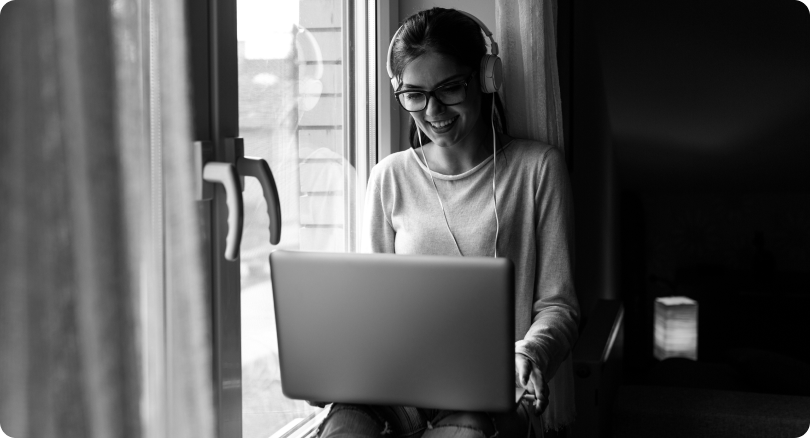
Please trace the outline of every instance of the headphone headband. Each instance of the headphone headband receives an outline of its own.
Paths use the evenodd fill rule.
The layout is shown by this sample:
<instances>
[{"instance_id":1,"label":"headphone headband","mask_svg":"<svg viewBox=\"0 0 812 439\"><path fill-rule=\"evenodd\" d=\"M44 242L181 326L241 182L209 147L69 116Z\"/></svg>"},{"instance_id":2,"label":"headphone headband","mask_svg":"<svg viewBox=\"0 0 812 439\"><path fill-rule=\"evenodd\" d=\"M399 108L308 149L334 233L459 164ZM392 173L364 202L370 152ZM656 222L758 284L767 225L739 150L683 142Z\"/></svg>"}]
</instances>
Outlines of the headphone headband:
<instances>
[{"instance_id":1,"label":"headphone headband","mask_svg":"<svg viewBox=\"0 0 812 439\"><path fill-rule=\"evenodd\" d=\"M493 38L492 33L483 22L471 14L467 12L460 10L456 10L470 18L479 25L481 29L490 40L491 42L490 48L491 50L491 54L497 56L499 55L499 50L497 44Z\"/></svg>"},{"instance_id":2,"label":"headphone headband","mask_svg":"<svg viewBox=\"0 0 812 439\"><path fill-rule=\"evenodd\" d=\"M468 17L473 20L490 40L490 48L491 54L483 56L481 63L480 76L481 87L483 92L488 93L493 93L497 91L501 85L501 61L498 57L499 51L498 45L493 38L492 33L484 23L470 13L460 10L454 10ZM392 52L395 41L403 26L402 24L394 34L388 48L386 62L386 68L393 90L397 90L399 83L392 70L391 65Z\"/></svg>"}]
</instances>

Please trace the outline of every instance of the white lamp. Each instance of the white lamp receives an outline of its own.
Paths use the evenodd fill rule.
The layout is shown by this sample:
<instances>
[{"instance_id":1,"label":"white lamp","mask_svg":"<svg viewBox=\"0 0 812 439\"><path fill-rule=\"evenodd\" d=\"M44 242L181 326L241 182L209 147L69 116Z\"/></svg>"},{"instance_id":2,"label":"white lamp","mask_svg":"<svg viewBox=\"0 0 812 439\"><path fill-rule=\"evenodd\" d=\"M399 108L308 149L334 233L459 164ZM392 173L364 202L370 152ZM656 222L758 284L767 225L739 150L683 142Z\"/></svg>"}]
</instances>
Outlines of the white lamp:
<instances>
[{"instance_id":1,"label":"white lamp","mask_svg":"<svg viewBox=\"0 0 812 439\"><path fill-rule=\"evenodd\" d=\"M654 350L654 356L660 360L672 357L682 357L697 360L697 327L698 305L696 301L686 297L662 297L655 300L655 312L654 333L655 337Z\"/></svg>"}]
</instances>

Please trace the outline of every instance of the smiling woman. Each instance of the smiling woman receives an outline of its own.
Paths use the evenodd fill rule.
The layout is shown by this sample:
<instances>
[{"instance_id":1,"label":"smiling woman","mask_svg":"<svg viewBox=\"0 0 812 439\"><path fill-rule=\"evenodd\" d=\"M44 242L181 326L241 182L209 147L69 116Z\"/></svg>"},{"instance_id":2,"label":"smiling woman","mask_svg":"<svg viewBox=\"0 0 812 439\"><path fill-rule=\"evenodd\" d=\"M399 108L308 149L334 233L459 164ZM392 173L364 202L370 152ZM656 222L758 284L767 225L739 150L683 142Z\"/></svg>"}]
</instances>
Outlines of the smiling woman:
<instances>
[{"instance_id":1,"label":"smiling woman","mask_svg":"<svg viewBox=\"0 0 812 439\"><path fill-rule=\"evenodd\" d=\"M469 83L466 79L477 75L464 65L449 62L446 56L433 52L429 52L410 63L402 74L403 80L400 91L395 94L403 108L410 112L414 122L422 133L426 133L434 144L445 147L449 147L468 137L475 128L484 128L485 124L480 124L482 93L475 87L471 87L468 94ZM429 89L434 86L434 90L427 92L411 91L408 89ZM455 128L453 133L448 133Z\"/></svg>"},{"instance_id":2,"label":"smiling woman","mask_svg":"<svg viewBox=\"0 0 812 439\"><path fill-rule=\"evenodd\" d=\"M484 100L478 86L486 80L480 73L480 64L486 54L485 42L478 24L468 16L462 14L440 15L432 20L430 30L425 18L416 13L414 21L406 21L391 44L390 57L387 61L398 101L404 109L411 112L410 131L409 136L412 148L420 146L420 136L432 131L429 124L452 121L463 113L467 115L463 129L455 134L468 133L476 124L481 114L492 114L489 110L495 104L496 112L492 117L497 130L506 133L507 126L501 101L496 93L488 94ZM425 90L432 90L444 108L453 107L445 119L441 119L436 108L429 108L424 116L421 112L430 104L429 93ZM417 97L420 101L404 105L408 97ZM430 135L432 141L446 143L447 135L437 139ZM418 29L432 34L432 40L425 39L426 35L421 34ZM422 97L411 95L412 90L423 91ZM440 86L463 85L460 89ZM455 63L443 63L450 59ZM497 48L492 42L492 49Z\"/></svg>"},{"instance_id":3,"label":"smiling woman","mask_svg":"<svg viewBox=\"0 0 812 439\"><path fill-rule=\"evenodd\" d=\"M394 36L387 65L396 98L412 119L411 149L389 155L378 163L370 173L363 215L362 250L380 253L499 257L510 259L515 265L515 372L517 386L526 388L534 400L506 413L488 413L396 406L374 406L334 403L319 432L324 437L395 435L433 437L516 437L528 435L532 419L542 414L549 404L548 382L558 375L561 388L572 393L571 363L567 359L576 339L579 308L573 287L571 251L573 244L570 188L562 155L554 146L508 136L497 93L501 76L496 44L492 42L492 54L488 56L482 33L491 34L476 18L455 10L435 8L410 16ZM549 428L556 428L572 420L572 407L557 400L559 417Z\"/></svg>"}]
</instances>

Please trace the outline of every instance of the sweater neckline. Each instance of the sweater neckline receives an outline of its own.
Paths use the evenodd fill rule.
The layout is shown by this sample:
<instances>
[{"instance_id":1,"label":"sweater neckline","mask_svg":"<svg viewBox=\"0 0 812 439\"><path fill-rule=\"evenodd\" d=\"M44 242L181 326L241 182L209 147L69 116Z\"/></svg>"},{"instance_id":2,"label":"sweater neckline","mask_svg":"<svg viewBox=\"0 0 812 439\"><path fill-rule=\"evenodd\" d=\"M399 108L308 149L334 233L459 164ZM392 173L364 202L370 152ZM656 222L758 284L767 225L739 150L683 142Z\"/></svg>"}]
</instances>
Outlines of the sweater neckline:
<instances>
[{"instance_id":1,"label":"sweater neckline","mask_svg":"<svg viewBox=\"0 0 812 439\"><path fill-rule=\"evenodd\" d=\"M443 174L433 170L428 169L422 159L422 156L417 153L415 148L410 148L412 155L419 165L425 172L430 173L435 178L446 180L459 180L470 176L474 174L484 167L493 160L493 153L481 162L472 168L462 173L453 175ZM515 139L511 139L508 143L499 148L496 152L499 153L512 144Z\"/></svg>"}]
</instances>

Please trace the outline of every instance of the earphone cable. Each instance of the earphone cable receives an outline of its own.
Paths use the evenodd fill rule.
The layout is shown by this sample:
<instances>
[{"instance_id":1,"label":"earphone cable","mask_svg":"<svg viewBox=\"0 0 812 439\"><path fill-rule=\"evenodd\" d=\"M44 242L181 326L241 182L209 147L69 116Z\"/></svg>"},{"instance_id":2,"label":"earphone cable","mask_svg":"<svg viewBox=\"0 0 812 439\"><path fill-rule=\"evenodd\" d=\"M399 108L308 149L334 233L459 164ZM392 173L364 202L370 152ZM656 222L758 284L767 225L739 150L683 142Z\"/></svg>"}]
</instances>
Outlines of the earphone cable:
<instances>
[{"instance_id":1,"label":"earphone cable","mask_svg":"<svg viewBox=\"0 0 812 439\"><path fill-rule=\"evenodd\" d=\"M458 251L460 256L464 256L450 227L444 207L443 203L438 191L437 186L425 155L422 139L421 132L418 128L418 136L421 148L420 149L424 159L424 161L436 193L438 200L440 204L443 215L447 228Z\"/></svg>"},{"instance_id":2,"label":"earphone cable","mask_svg":"<svg viewBox=\"0 0 812 439\"><path fill-rule=\"evenodd\" d=\"M496 134L494 124L494 118L496 94L495 92L492 96L492 105L491 120L493 140L493 169L492 192L493 197L494 213L496 221L496 232L494 240L494 258L497 258L497 247L499 231L499 223L497 202L496 195L496 159Z\"/></svg>"},{"instance_id":3,"label":"earphone cable","mask_svg":"<svg viewBox=\"0 0 812 439\"><path fill-rule=\"evenodd\" d=\"M493 141L493 149L492 190L492 197L494 209L494 213L496 222L496 231L494 239L494 258L498 258L497 248L499 231L498 205L495 191L496 187L495 181L496 179L496 135L493 117L495 110L495 96L492 102L491 120ZM421 131L417 129L420 146L421 154L422 155L440 205L447 228L451 236L460 255L464 256L454 235L450 228L446 212L435 181L427 159L425 155L424 147L422 141Z\"/></svg>"}]
</instances>

